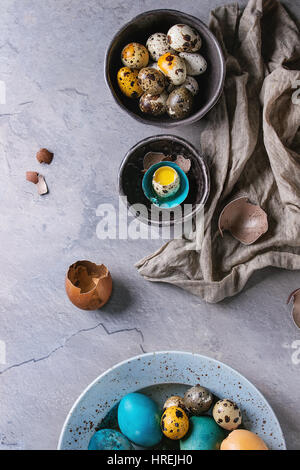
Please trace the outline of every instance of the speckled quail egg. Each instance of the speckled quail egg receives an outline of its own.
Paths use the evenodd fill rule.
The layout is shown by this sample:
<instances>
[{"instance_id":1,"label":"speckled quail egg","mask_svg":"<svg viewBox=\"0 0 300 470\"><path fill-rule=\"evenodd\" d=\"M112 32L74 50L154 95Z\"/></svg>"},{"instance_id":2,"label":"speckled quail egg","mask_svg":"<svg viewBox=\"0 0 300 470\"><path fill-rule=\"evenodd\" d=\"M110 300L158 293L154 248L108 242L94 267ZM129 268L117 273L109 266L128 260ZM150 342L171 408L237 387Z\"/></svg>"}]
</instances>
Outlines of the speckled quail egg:
<instances>
[{"instance_id":1,"label":"speckled quail egg","mask_svg":"<svg viewBox=\"0 0 300 470\"><path fill-rule=\"evenodd\" d=\"M180 185L180 177L175 169L167 165L163 165L157 169L153 175L152 182L152 186L156 194L161 198L166 198L175 195L179 189Z\"/></svg>"},{"instance_id":2,"label":"speckled quail egg","mask_svg":"<svg viewBox=\"0 0 300 470\"><path fill-rule=\"evenodd\" d=\"M181 439L188 432L189 426L189 420L184 410L180 408L175 406L171 406L164 411L161 420L161 428L164 435L170 439L175 440Z\"/></svg>"},{"instance_id":3,"label":"speckled quail egg","mask_svg":"<svg viewBox=\"0 0 300 470\"><path fill-rule=\"evenodd\" d=\"M151 57L154 61L158 61L159 57L163 55L168 52L172 52L172 49L168 42L167 37L167 35L163 33L153 33L148 39L146 43L146 46L149 52Z\"/></svg>"},{"instance_id":4,"label":"speckled quail egg","mask_svg":"<svg viewBox=\"0 0 300 470\"><path fill-rule=\"evenodd\" d=\"M168 95L165 91L160 94L156 94L154 95L149 93L145 93L141 96L139 104L140 108L143 113L149 114L154 116L158 116L164 114L166 111L166 105L168 97Z\"/></svg>"},{"instance_id":5,"label":"speckled quail egg","mask_svg":"<svg viewBox=\"0 0 300 470\"><path fill-rule=\"evenodd\" d=\"M161 72L168 77L171 82L175 85L180 85L185 81L186 77L186 68L185 61L177 55L171 53L167 53L159 58L158 63L158 67Z\"/></svg>"},{"instance_id":6,"label":"speckled quail egg","mask_svg":"<svg viewBox=\"0 0 300 470\"><path fill-rule=\"evenodd\" d=\"M124 65L132 69L140 69L147 66L149 61L149 54L145 46L141 44L133 42L125 46L122 51L121 55L121 59Z\"/></svg>"},{"instance_id":7,"label":"speckled quail egg","mask_svg":"<svg viewBox=\"0 0 300 470\"><path fill-rule=\"evenodd\" d=\"M179 396L170 396L165 402L163 408L164 410L172 406L175 406L185 410L185 407L183 402L183 398Z\"/></svg>"},{"instance_id":8,"label":"speckled quail egg","mask_svg":"<svg viewBox=\"0 0 300 470\"><path fill-rule=\"evenodd\" d=\"M145 92L153 94L158 94L162 93L165 88L166 84L166 79L164 75L158 70L151 68L147 67L140 70L138 76L138 81L139 85L143 90Z\"/></svg>"},{"instance_id":9,"label":"speckled quail egg","mask_svg":"<svg viewBox=\"0 0 300 470\"><path fill-rule=\"evenodd\" d=\"M172 91L169 96L167 102L167 112L171 118L177 119L181 119L187 117L191 113L193 105L193 96L191 92L184 87L180 87Z\"/></svg>"},{"instance_id":10,"label":"speckled quail egg","mask_svg":"<svg viewBox=\"0 0 300 470\"><path fill-rule=\"evenodd\" d=\"M238 428L242 421L242 415L240 410L238 406L232 401L228 399L218 400L213 409L213 417L218 425L227 430L232 431Z\"/></svg>"},{"instance_id":11,"label":"speckled quail egg","mask_svg":"<svg viewBox=\"0 0 300 470\"><path fill-rule=\"evenodd\" d=\"M199 92L199 86L197 81L194 77L190 76L187 76L185 81L181 86L185 87L187 89L191 92L193 96L196 96Z\"/></svg>"},{"instance_id":12,"label":"speckled quail egg","mask_svg":"<svg viewBox=\"0 0 300 470\"><path fill-rule=\"evenodd\" d=\"M184 396L184 404L188 411L193 415L197 416L202 414L209 410L211 406L213 401L213 397L210 391L206 388L198 384L188 389Z\"/></svg>"},{"instance_id":13,"label":"speckled quail egg","mask_svg":"<svg viewBox=\"0 0 300 470\"><path fill-rule=\"evenodd\" d=\"M170 28L167 34L167 39L170 46L176 51L181 52L185 51L190 52L195 52L199 50L202 44L201 38L198 32L194 29L187 25L183 24L176 24Z\"/></svg>"},{"instance_id":14,"label":"speckled quail egg","mask_svg":"<svg viewBox=\"0 0 300 470\"><path fill-rule=\"evenodd\" d=\"M187 52L183 52L179 54L182 59L184 59L186 65L187 75L194 76L200 75L204 73L207 69L207 63L205 59L202 55L198 54L195 54Z\"/></svg>"},{"instance_id":15,"label":"speckled quail egg","mask_svg":"<svg viewBox=\"0 0 300 470\"><path fill-rule=\"evenodd\" d=\"M138 83L138 70L132 70L127 67L123 67L118 71L117 78L118 84L120 89L125 96L132 98L138 98L142 95L143 91Z\"/></svg>"}]
</instances>

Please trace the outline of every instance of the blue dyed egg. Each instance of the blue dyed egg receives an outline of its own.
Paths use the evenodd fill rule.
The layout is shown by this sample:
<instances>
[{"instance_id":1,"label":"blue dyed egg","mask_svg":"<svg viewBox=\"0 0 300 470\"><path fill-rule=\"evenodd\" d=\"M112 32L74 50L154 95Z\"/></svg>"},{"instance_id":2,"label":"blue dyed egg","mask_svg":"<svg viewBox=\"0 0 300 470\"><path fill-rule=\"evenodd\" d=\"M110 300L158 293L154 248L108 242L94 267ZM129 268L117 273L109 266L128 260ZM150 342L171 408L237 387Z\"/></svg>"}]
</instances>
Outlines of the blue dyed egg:
<instances>
[{"instance_id":1,"label":"blue dyed egg","mask_svg":"<svg viewBox=\"0 0 300 470\"><path fill-rule=\"evenodd\" d=\"M115 430L107 429L103 429L96 432L92 437L89 443L88 450L131 450L133 449L132 445L126 437L119 432Z\"/></svg>"},{"instance_id":2,"label":"blue dyed egg","mask_svg":"<svg viewBox=\"0 0 300 470\"><path fill-rule=\"evenodd\" d=\"M194 416L190 418L190 429L187 435L180 442L180 450L219 450L222 442L225 438L226 434L223 429L219 427L212 417L208 416Z\"/></svg>"},{"instance_id":3,"label":"blue dyed egg","mask_svg":"<svg viewBox=\"0 0 300 470\"><path fill-rule=\"evenodd\" d=\"M131 393L127 395L120 401L118 411L118 423L121 431L129 440L142 447L152 447L158 444L162 438L162 433L160 427L160 411L156 403L150 398L140 393Z\"/></svg>"}]
</instances>

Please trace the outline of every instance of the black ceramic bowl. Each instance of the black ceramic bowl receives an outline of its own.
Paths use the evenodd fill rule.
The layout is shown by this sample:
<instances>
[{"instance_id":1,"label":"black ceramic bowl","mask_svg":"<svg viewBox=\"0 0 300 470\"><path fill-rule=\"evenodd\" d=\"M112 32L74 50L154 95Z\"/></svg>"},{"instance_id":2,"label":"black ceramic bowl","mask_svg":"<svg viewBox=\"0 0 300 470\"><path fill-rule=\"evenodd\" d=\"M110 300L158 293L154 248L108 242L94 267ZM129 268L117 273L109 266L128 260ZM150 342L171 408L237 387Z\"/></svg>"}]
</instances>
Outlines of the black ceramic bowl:
<instances>
[{"instance_id":1,"label":"black ceramic bowl","mask_svg":"<svg viewBox=\"0 0 300 470\"><path fill-rule=\"evenodd\" d=\"M122 161L119 172L119 192L120 196L126 196L126 200L127 206L131 213L142 222L147 224L161 227L184 222L195 216L203 206L208 199L210 188L210 177L208 168L205 160L193 146L185 140L173 135L157 135L142 140L129 150ZM143 168L143 162L145 154L151 151L154 152L159 152L176 157L176 155L181 155L191 160L191 168L187 174L189 181L189 192L187 197L181 205L181 208L185 207L185 211L181 210L180 213L166 209L153 211L153 207L150 202L143 193L142 184L142 180L144 175ZM136 212L135 204L142 204L147 210L145 214ZM162 216L165 211L169 211L170 219L165 221Z\"/></svg>"},{"instance_id":2,"label":"black ceramic bowl","mask_svg":"<svg viewBox=\"0 0 300 470\"><path fill-rule=\"evenodd\" d=\"M107 50L105 62L105 74L106 82L116 102L130 115L139 121L148 124L169 128L181 125L189 124L197 121L203 117L217 102L222 92L225 78L225 68L223 56L220 45L215 37L203 22L194 17L179 11L162 9L146 12L137 16L123 27L113 38ZM179 23L187 24L198 31L202 39L202 46L199 52L204 56L208 64L207 70L204 74L197 77L200 88L200 92L195 98L194 109L193 113L185 119L173 119L166 115L157 117L153 117L140 112L138 100L128 98L121 93L117 81L117 72L123 66L121 60L121 52L124 46L131 42L138 42L145 45L147 40L150 35L156 32L162 32L167 33L170 27Z\"/></svg>"}]
</instances>

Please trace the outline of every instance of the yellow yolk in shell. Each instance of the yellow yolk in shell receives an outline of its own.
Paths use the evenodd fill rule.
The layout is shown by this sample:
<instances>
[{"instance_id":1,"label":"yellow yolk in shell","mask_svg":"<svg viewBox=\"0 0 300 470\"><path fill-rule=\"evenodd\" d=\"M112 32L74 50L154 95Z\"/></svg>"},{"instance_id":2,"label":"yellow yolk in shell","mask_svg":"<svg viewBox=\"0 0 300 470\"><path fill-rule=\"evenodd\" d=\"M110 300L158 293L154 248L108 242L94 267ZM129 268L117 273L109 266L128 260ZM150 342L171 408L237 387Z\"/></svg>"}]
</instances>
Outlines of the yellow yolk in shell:
<instances>
[{"instance_id":1,"label":"yellow yolk in shell","mask_svg":"<svg viewBox=\"0 0 300 470\"><path fill-rule=\"evenodd\" d=\"M166 186L174 182L176 175L176 171L172 168L168 166L163 166L156 170L156 171L153 178L155 182L163 186Z\"/></svg>"}]
</instances>

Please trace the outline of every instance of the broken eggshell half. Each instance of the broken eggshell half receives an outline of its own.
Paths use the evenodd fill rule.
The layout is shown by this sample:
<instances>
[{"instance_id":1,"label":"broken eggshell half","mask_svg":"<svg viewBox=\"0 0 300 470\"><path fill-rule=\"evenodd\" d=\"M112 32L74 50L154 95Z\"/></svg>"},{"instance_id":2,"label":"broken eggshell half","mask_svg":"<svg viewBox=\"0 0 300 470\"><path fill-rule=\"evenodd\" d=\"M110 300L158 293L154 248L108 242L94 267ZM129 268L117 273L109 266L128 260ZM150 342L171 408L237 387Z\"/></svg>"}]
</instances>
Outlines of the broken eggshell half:
<instances>
[{"instance_id":1,"label":"broken eggshell half","mask_svg":"<svg viewBox=\"0 0 300 470\"><path fill-rule=\"evenodd\" d=\"M248 201L248 197L240 197L227 204L220 214L218 225L221 236L223 237L223 231L228 230L235 239L246 245L250 245L259 239L268 229L268 224L267 215L261 207L253 204Z\"/></svg>"},{"instance_id":2,"label":"broken eggshell half","mask_svg":"<svg viewBox=\"0 0 300 470\"><path fill-rule=\"evenodd\" d=\"M288 300L287 299L287 304L289 304L291 300L293 300L292 317L293 320L296 327L299 328L300 328L300 288L298 289L297 289L290 294Z\"/></svg>"},{"instance_id":3,"label":"broken eggshell half","mask_svg":"<svg viewBox=\"0 0 300 470\"><path fill-rule=\"evenodd\" d=\"M77 307L83 310L97 310L106 304L110 297L112 292L112 279L108 269L104 264L98 265L86 260L78 261L69 267L66 278L65 285L67 294L71 302Z\"/></svg>"},{"instance_id":4,"label":"broken eggshell half","mask_svg":"<svg viewBox=\"0 0 300 470\"><path fill-rule=\"evenodd\" d=\"M170 155L166 155L160 152L148 152L144 157L143 165L144 167L144 173L152 166L163 161L173 161L172 157ZM191 160L182 156L183 155L177 155L176 160L173 162L175 163L186 173L188 173L191 167Z\"/></svg>"}]
</instances>

